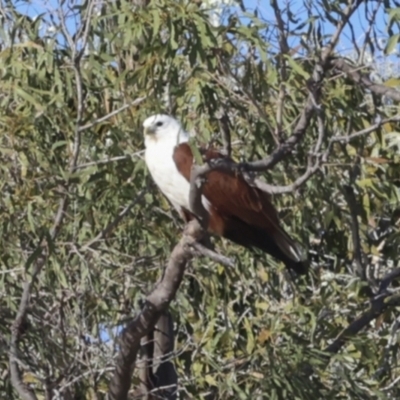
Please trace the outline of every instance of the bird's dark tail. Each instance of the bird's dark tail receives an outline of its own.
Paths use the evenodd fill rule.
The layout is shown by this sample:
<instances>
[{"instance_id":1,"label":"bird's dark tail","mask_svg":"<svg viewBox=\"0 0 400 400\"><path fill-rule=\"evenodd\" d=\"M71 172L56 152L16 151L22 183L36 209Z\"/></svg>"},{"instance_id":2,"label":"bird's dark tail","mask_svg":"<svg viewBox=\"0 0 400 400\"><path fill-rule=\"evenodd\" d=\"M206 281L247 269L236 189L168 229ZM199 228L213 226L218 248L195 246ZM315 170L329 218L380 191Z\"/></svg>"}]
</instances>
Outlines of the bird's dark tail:
<instances>
[{"instance_id":1,"label":"bird's dark tail","mask_svg":"<svg viewBox=\"0 0 400 400\"><path fill-rule=\"evenodd\" d=\"M309 265L307 258L302 253L300 245L293 240L281 227L271 235L266 232L262 229L247 224L240 220L231 218L224 233L224 237L236 243L245 247L255 247L269 254L275 258L281 261L290 269L299 274L307 274Z\"/></svg>"}]
</instances>

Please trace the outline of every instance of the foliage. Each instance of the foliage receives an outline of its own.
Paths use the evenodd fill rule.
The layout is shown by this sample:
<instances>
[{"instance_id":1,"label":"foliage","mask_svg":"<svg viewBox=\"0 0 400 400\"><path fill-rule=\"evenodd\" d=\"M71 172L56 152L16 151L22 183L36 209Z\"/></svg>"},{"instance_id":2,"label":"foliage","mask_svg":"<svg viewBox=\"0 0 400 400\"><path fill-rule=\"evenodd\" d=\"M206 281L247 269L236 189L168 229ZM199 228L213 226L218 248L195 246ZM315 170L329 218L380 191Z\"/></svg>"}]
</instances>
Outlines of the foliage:
<instances>
[{"instance_id":1,"label":"foliage","mask_svg":"<svg viewBox=\"0 0 400 400\"><path fill-rule=\"evenodd\" d=\"M48 10L32 19L12 2L3 2L0 62L0 170L2 230L1 240L0 307L1 318L0 391L12 400L18 396L11 383L9 351L13 331L18 325L19 349L15 355L24 382L41 398L99 398L106 393L117 347L113 345L120 327L140 309L140 302L158 278L184 226L150 180L142 156L143 143L141 123L149 115L162 111L175 115L203 141L222 145L218 117L222 106L231 123L233 157L238 161L252 161L266 157L291 135L312 89L309 84L315 67L333 35L320 33L342 18L345 2L332 0L319 3L319 12L305 1L306 14L297 14L288 6L281 12L272 0L276 20L283 19L285 30L258 14L227 8L228 17L216 26L210 23L210 12L202 2L159 0L140 2L125 1L72 4L60 3L59 13ZM311 281L292 283L281 265L257 252L247 251L225 241L215 241L218 252L235 259L236 267L231 270L205 258L196 258L189 267L171 311L175 320L177 368L181 398L247 399L251 397L277 399L398 398L399 342L398 307L391 307L358 335L350 338L338 354L327 360L322 352L342 330L369 307L365 286L377 290L379 280L398 265L400 230L400 147L397 103L374 93L333 68L326 69L315 117L311 119L299 145L278 164L260 174L268 183L284 188L308 171L306 166L321 163L299 188L273 197L288 230L309 248L319 277ZM370 15L370 31L364 43L374 58L375 2L360 1L353 6ZM25 283L33 280L29 305L23 324L15 323ZM395 2L385 4L392 30L399 15ZM397 89L400 77L392 76L381 83ZM284 44L292 41L298 46L292 53ZM377 125L369 134L350 135ZM397 37L394 33L388 43L391 52ZM358 14L353 14L347 23L351 27Z\"/></svg>"}]
</instances>

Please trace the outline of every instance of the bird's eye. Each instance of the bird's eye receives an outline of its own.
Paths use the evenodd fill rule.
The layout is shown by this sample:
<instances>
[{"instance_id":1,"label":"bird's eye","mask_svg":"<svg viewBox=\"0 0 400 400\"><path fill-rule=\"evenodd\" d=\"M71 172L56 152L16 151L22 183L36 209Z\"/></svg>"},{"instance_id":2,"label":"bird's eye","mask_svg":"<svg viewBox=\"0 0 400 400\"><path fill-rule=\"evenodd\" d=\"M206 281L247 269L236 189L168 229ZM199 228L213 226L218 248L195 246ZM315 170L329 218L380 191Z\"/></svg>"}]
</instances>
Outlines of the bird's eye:
<instances>
[{"instance_id":1,"label":"bird's eye","mask_svg":"<svg viewBox=\"0 0 400 400\"><path fill-rule=\"evenodd\" d=\"M161 127L163 124L164 123L160 121L156 123L156 125L157 127Z\"/></svg>"}]
</instances>

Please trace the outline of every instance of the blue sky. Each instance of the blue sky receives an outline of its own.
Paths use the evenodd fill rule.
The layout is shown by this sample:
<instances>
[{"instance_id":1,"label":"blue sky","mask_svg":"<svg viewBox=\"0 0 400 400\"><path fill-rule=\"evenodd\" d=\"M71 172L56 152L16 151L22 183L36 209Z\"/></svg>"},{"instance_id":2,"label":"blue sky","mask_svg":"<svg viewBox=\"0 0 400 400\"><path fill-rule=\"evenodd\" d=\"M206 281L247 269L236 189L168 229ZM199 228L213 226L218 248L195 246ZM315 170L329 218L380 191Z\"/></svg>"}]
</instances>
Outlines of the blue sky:
<instances>
[{"instance_id":1,"label":"blue sky","mask_svg":"<svg viewBox=\"0 0 400 400\"><path fill-rule=\"evenodd\" d=\"M62 0L26 0L24 1L14 1L14 4L18 5L18 10L31 16L35 16L41 13L48 13L48 8L53 9L52 16L57 19L57 9ZM354 29L354 33L358 44L362 44L365 37L365 33L368 26L368 22L365 17L366 4L362 4L353 16L351 20ZM259 16L268 21L275 22L274 14L270 4L270 0L242 0L249 13L257 9ZM306 1L313 2L314 14L318 14L318 6L316 0L279 0L278 3L282 8L288 3L293 14L301 21L307 20L307 14L304 5ZM387 18L384 11L384 5L381 3L376 19L375 26L380 43L381 49L389 36L386 29ZM347 26L341 36L336 50L344 54L351 52L353 49L350 30ZM322 33L326 35L332 34L335 30L335 26L327 22L323 24ZM67 26L71 33L75 32L76 21L72 18L67 19ZM298 43L300 39L292 37L289 41L290 47L295 47ZM64 9L71 3L79 4L80 2L76 1L66 0L64 3ZM374 55L374 59L383 55L379 52ZM370 7L375 7L376 2L370 2ZM400 48L397 44L397 54L400 54ZM230 0L220 0L225 3ZM389 58L393 63L393 57ZM246 22L246 17L242 19ZM209 0L217 2L217 0ZM294 24L291 24L292 29Z\"/></svg>"},{"instance_id":2,"label":"blue sky","mask_svg":"<svg viewBox=\"0 0 400 400\"><path fill-rule=\"evenodd\" d=\"M353 16L351 20L353 26L356 39L359 44L363 42L368 25L368 21L365 17L366 5L362 4ZM258 10L265 19L273 21L275 20L274 14L268 0L244 0L244 4L247 9L252 10L258 9ZM292 0L290 1L278 1L278 4L290 4L290 8L294 15L301 21L307 20L307 14L304 5L305 2L301 0ZM382 3L378 10L375 25L379 33L379 37L383 39L388 36L386 29L387 19L385 16L384 7ZM351 32L349 28L346 28L343 33L337 50L348 51L352 49L351 40ZM336 27L331 24L327 23L323 25L323 34L330 34L334 33ZM317 12L317 6L314 0L314 8Z\"/></svg>"},{"instance_id":3,"label":"blue sky","mask_svg":"<svg viewBox=\"0 0 400 400\"><path fill-rule=\"evenodd\" d=\"M20 11L26 13L31 16L34 16L46 11L44 10L51 8L55 11L58 7L60 0L33 0L29 1L15 1L14 4L19 5ZM261 16L268 20L274 21L274 15L268 0L244 0L243 2L245 6L249 11L257 9ZM365 18L364 14L365 10L365 5L361 5L355 16L351 19L355 30L355 35L360 42L362 40L365 34L366 28L368 23ZM300 17L301 20L306 19L306 13L303 5L304 1L300 0L292 0L289 2L291 5L291 9L295 15ZM386 20L384 12L384 7L382 4L377 15L376 25L381 33L381 37L387 36L386 29ZM346 29L341 39L341 45L344 49L350 45L350 30ZM335 27L330 24L324 24L324 30L326 34L332 33ZM69 29L74 26L73 21L69 21ZM287 1L279 1L279 3L283 5L287 3ZM70 1L66 0L65 2L66 6Z\"/></svg>"}]
</instances>

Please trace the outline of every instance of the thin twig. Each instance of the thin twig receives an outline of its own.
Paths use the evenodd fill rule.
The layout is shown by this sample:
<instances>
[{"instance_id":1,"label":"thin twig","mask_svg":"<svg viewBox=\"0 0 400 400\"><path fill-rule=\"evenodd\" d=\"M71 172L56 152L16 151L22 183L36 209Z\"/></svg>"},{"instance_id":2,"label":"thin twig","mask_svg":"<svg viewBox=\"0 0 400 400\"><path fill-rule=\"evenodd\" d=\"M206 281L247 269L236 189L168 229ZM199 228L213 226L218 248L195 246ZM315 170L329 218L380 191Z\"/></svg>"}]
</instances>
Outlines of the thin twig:
<instances>
[{"instance_id":1,"label":"thin twig","mask_svg":"<svg viewBox=\"0 0 400 400\"><path fill-rule=\"evenodd\" d=\"M391 283L399 277L400 277L400 268L396 268L384 277L381 281L379 288L379 293L383 293L386 292Z\"/></svg>"},{"instance_id":2,"label":"thin twig","mask_svg":"<svg viewBox=\"0 0 400 400\"><path fill-rule=\"evenodd\" d=\"M87 12L83 22L80 27L79 31L75 36L75 49L77 49L78 40L82 39L81 48L75 56L76 62L80 63L81 58L84 54L88 40L93 12L95 4L95 1L91 0L87 6Z\"/></svg>"},{"instance_id":3,"label":"thin twig","mask_svg":"<svg viewBox=\"0 0 400 400\"><path fill-rule=\"evenodd\" d=\"M221 114L218 119L221 132L222 136L223 148L222 153L223 151L224 156L229 157L231 156L232 145L231 144L230 123L229 118L227 114L223 108L221 106L220 114Z\"/></svg>"},{"instance_id":4,"label":"thin twig","mask_svg":"<svg viewBox=\"0 0 400 400\"><path fill-rule=\"evenodd\" d=\"M362 250L359 229L360 231L357 213L358 208L353 188L351 185L345 185L344 188L345 197L347 201L349 208L351 220L351 232L353 247L353 260L356 266L356 273L359 278L364 281L366 280L366 267L365 258Z\"/></svg>"},{"instance_id":5,"label":"thin twig","mask_svg":"<svg viewBox=\"0 0 400 400\"><path fill-rule=\"evenodd\" d=\"M143 150L130 154L121 156L111 157L111 158L94 161L77 165L76 170L82 169L93 166L106 164L115 162L120 161L129 160L133 158L134 157L138 157L144 153L144 150Z\"/></svg>"},{"instance_id":6,"label":"thin twig","mask_svg":"<svg viewBox=\"0 0 400 400\"><path fill-rule=\"evenodd\" d=\"M400 102L400 91L396 89L381 84L373 83L368 76L357 71L357 69L348 63L342 58L336 58L329 61L331 66L338 69L343 72L347 74L350 79L354 82L362 86L377 95L384 96L391 99Z\"/></svg>"},{"instance_id":7,"label":"thin twig","mask_svg":"<svg viewBox=\"0 0 400 400\"><path fill-rule=\"evenodd\" d=\"M279 8L277 0L271 0L271 6L273 9L277 23L279 34L279 42L280 50L283 54L287 54L289 51L289 47L287 41L287 36L285 26L280 8Z\"/></svg>"},{"instance_id":8,"label":"thin twig","mask_svg":"<svg viewBox=\"0 0 400 400\"><path fill-rule=\"evenodd\" d=\"M342 141L340 142L348 143L352 140L358 137L364 136L368 134L373 132L378 129L383 125L387 123L396 122L400 122L400 116L396 116L394 117L388 118L383 120L379 120L378 122L371 126L362 130L358 131L346 136L335 136L330 139L331 142L337 142Z\"/></svg>"},{"instance_id":9,"label":"thin twig","mask_svg":"<svg viewBox=\"0 0 400 400\"><path fill-rule=\"evenodd\" d=\"M63 34L65 39L68 44L69 49L73 50L75 46L74 43L73 39L66 26L65 16L63 13L64 11L62 7L61 6L58 10L58 16L61 26L61 31Z\"/></svg>"},{"instance_id":10,"label":"thin twig","mask_svg":"<svg viewBox=\"0 0 400 400\"><path fill-rule=\"evenodd\" d=\"M275 17L277 22L278 32L278 39L280 51L277 57L279 62L278 66L281 80L279 86L279 90L276 105L276 124L275 133L273 137L277 146L280 142L283 129L283 113L286 95L285 86L287 79L287 64L285 59L285 55L289 54L289 47L287 41L287 31L285 28L285 24L283 20L281 10L276 0L271 0L271 5L274 11Z\"/></svg>"},{"instance_id":11,"label":"thin twig","mask_svg":"<svg viewBox=\"0 0 400 400\"><path fill-rule=\"evenodd\" d=\"M284 186L271 185L264 182L259 179L254 180L255 185L260 189L270 194L282 194L294 192L296 190L311 178L319 169L321 164L318 158L314 165L309 164L305 173L294 181L292 184Z\"/></svg>"},{"instance_id":12,"label":"thin twig","mask_svg":"<svg viewBox=\"0 0 400 400\"><path fill-rule=\"evenodd\" d=\"M377 14L382 4L382 0L378 0L370 18L368 16L368 8L366 4L365 11L365 16L369 23L369 25L365 35L364 43L360 53L359 60L359 62L363 63L364 62L364 58L366 47L368 43L372 43L370 38L371 34ZM356 43L355 40L354 43Z\"/></svg>"},{"instance_id":13,"label":"thin twig","mask_svg":"<svg viewBox=\"0 0 400 400\"><path fill-rule=\"evenodd\" d=\"M115 228L121 221L131 210L135 205L139 203L147 191L147 189L140 190L140 192L132 202L127 206L115 217L113 221L108 224L96 237L92 239L81 248L84 250L89 248L93 248L94 244L99 241L103 239L108 237L108 236Z\"/></svg>"},{"instance_id":14,"label":"thin twig","mask_svg":"<svg viewBox=\"0 0 400 400\"><path fill-rule=\"evenodd\" d=\"M225 266L232 268L236 265L235 264L233 260L227 257L217 253L199 243L200 242L196 242L192 246L194 250L194 255L201 255L211 259L212 260Z\"/></svg>"},{"instance_id":15,"label":"thin twig","mask_svg":"<svg viewBox=\"0 0 400 400\"><path fill-rule=\"evenodd\" d=\"M310 93L296 125L290 137L273 151L271 155L263 159L246 164L245 168L248 170L261 172L272 168L294 149L294 148L304 137L307 129L316 109L315 105L319 103L320 87L324 78L325 72L330 66L329 62L331 54L335 47L339 39L341 33L351 16L362 2L361 0L357 0L350 3L344 11L342 19L338 22L336 30L329 42L322 52L319 63L315 65L309 85L310 89Z\"/></svg>"},{"instance_id":16,"label":"thin twig","mask_svg":"<svg viewBox=\"0 0 400 400\"><path fill-rule=\"evenodd\" d=\"M145 97L140 97L131 102L128 103L106 115L95 120L90 123L87 124L80 127L79 130L81 132L83 131L91 128L98 124L103 122L109 119L127 109L130 107L137 106L147 98L147 96L143 96Z\"/></svg>"},{"instance_id":17,"label":"thin twig","mask_svg":"<svg viewBox=\"0 0 400 400\"><path fill-rule=\"evenodd\" d=\"M11 381L13 386L21 397L25 400L36 400L37 398L33 390L29 388L23 383L18 365L19 340L23 330L30 300L30 296L31 290L39 274L46 262L48 255L49 241L54 241L60 231L68 206L68 189L70 182L68 178L64 186L64 191L54 218L54 221L49 233L49 238L44 238L36 249L37 254L36 259L33 263L33 270L31 279L24 282L23 291L18 309L17 315L14 321L11 329L10 352L9 361L10 365ZM73 56L73 65L75 72L76 85L78 105L77 106L77 114L72 154L69 161L68 168L69 174L75 171L79 156L81 139L79 128L82 119L84 108L84 102L82 92L82 80L79 61L76 57L76 42L74 43L67 29L65 21L65 17L60 10L60 15L61 27L67 42L70 46ZM90 14L86 23L90 24Z\"/></svg>"},{"instance_id":18,"label":"thin twig","mask_svg":"<svg viewBox=\"0 0 400 400\"><path fill-rule=\"evenodd\" d=\"M400 276L400 268L397 268L383 278L378 292L371 300L371 306L367 311L357 318L337 336L337 338L323 351L335 354L342 348L349 338L357 334L371 322L383 313L387 308L394 306L398 306L400 303L399 299L391 293L387 291L388 286L396 279Z\"/></svg>"},{"instance_id":19,"label":"thin twig","mask_svg":"<svg viewBox=\"0 0 400 400\"><path fill-rule=\"evenodd\" d=\"M330 152L330 145L322 155L320 152L326 134L324 125L323 112L319 107L317 110L318 138L313 150L313 153L309 155L306 172L295 180L292 184L285 186L270 185L258 179L254 180L255 185L262 190L270 194L276 194L291 193L301 186L315 174L320 168L321 164L327 162Z\"/></svg>"}]
</instances>

